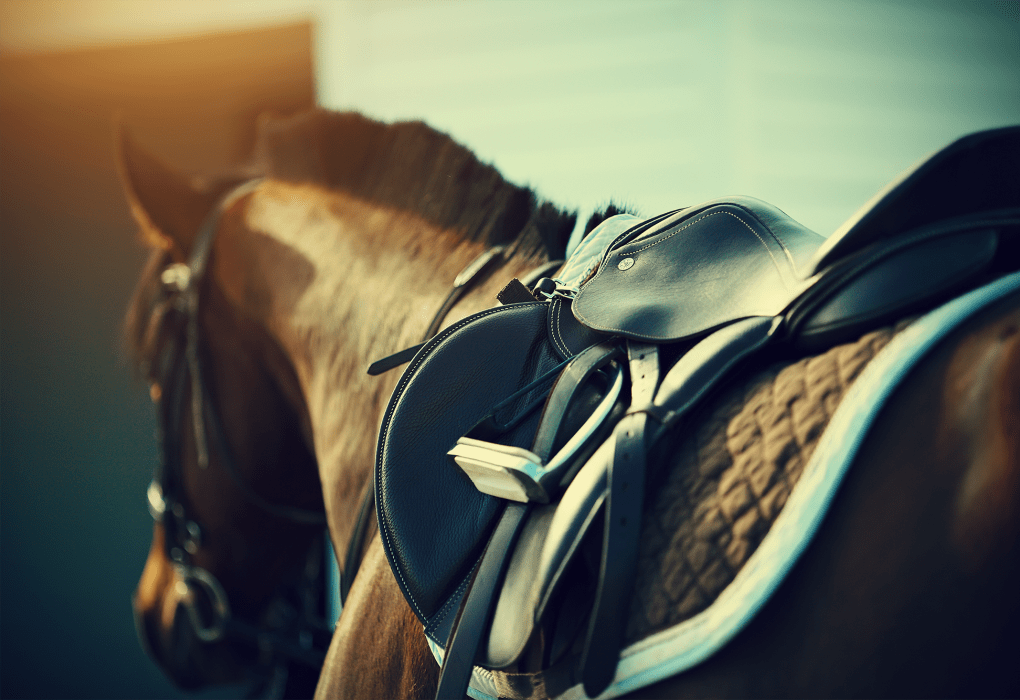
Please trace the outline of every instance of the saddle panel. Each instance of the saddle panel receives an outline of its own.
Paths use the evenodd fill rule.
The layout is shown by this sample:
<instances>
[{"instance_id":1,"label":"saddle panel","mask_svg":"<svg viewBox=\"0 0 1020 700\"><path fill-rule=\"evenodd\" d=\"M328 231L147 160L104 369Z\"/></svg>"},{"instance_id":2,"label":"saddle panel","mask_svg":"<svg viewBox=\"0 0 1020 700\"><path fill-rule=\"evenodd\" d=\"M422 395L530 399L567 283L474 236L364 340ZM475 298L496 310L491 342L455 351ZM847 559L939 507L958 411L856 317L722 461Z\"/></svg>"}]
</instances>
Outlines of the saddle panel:
<instances>
[{"instance_id":1,"label":"saddle panel","mask_svg":"<svg viewBox=\"0 0 1020 700\"><path fill-rule=\"evenodd\" d=\"M1020 125L979 132L962 137L902 174L877 194L825 241L805 270L805 278L815 275L836 261L879 241L891 238L938 221L971 215L979 212L1020 208Z\"/></svg>"},{"instance_id":2,"label":"saddle panel","mask_svg":"<svg viewBox=\"0 0 1020 700\"><path fill-rule=\"evenodd\" d=\"M835 264L818 277L815 282L786 312L786 327L791 343L802 350L814 350L842 342L866 329L913 312L927 310L985 277L995 267L997 255L1001 257L999 230L979 220L972 225L968 222L952 222L918 231L912 235L874 244Z\"/></svg>"},{"instance_id":3,"label":"saddle panel","mask_svg":"<svg viewBox=\"0 0 1020 700\"><path fill-rule=\"evenodd\" d=\"M751 316L773 316L781 312L803 289L799 269L823 242L822 237L802 226L776 208L752 198L734 197L683 210L646 229L624 234L611 245L594 276L581 287L571 311L582 324L598 331L651 342L673 342L703 334L728 322Z\"/></svg>"},{"instance_id":4,"label":"saddle panel","mask_svg":"<svg viewBox=\"0 0 1020 700\"><path fill-rule=\"evenodd\" d=\"M380 430L376 475L379 526L387 556L405 596L423 623L428 625L473 567L502 508L502 500L479 492L465 474L447 457L447 451L505 398L561 362L546 340L547 304L536 302L493 308L463 320L431 341L408 367L394 391ZM502 443L527 448L534 434L540 412L534 409L521 423L501 436ZM517 405L507 406L496 419L510 422L532 397L525 395Z\"/></svg>"}]
</instances>

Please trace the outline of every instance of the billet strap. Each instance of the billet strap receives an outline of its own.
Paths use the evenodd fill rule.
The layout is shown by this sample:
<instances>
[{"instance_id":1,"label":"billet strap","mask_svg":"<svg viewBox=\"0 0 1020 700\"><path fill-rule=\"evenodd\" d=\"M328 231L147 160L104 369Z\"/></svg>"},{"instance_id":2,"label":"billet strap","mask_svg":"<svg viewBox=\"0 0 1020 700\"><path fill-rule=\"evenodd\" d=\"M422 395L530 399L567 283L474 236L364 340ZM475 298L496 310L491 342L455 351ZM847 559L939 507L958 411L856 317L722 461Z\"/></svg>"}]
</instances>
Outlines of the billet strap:
<instances>
[{"instance_id":1,"label":"billet strap","mask_svg":"<svg viewBox=\"0 0 1020 700\"><path fill-rule=\"evenodd\" d=\"M751 317L737 321L714 332L701 340L674 364L667 374L657 392L653 403L632 410L642 410L654 416L660 424L649 445L653 444L665 431L687 415L720 381L740 363L761 350L776 339L783 322L783 316L773 317Z\"/></svg>"}]
</instances>

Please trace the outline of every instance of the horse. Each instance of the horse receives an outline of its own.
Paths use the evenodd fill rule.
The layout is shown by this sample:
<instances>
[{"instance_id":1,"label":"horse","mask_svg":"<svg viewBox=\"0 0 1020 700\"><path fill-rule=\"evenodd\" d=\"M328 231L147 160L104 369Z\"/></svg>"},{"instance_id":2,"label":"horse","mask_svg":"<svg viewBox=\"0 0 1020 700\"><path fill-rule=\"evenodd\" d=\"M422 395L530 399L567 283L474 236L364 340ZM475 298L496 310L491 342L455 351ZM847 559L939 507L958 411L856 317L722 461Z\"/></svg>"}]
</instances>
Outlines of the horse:
<instances>
[{"instance_id":1,"label":"horse","mask_svg":"<svg viewBox=\"0 0 1020 700\"><path fill-rule=\"evenodd\" d=\"M261 119L254 166L245 177L194 183L122 137L122 171L132 208L155 251L130 309L129 336L161 401L169 373L156 368L170 307L165 288L189 289L184 270L205 230L214 231L200 284L203 304L189 306L203 341L192 352L205 366L178 383L176 459L189 518L174 526L181 546L193 549L189 562L218 583L195 584L166 543L169 528L157 520L151 552L134 600L141 636L159 663L180 683L227 682L248 674L258 655L219 636L211 643L202 639L217 589L230 599L234 618L263 619L279 584L303 570L315 525L285 518L279 509L307 515L323 507L333 545L353 580L319 677L316 697L419 697L435 694L439 671L416 618L398 587L377 532L358 527L365 494L370 491L376 428L397 377L365 375L367 364L490 305L505 281L544 267L563 251L573 218L507 182L450 138L415 122L385 126L359 116L315 111L288 119ZM1020 434L1016 429L1020 390L1020 302L1014 294L955 330L896 390L864 444L816 538L772 597L734 641L691 670L637 690L635 696L662 697L781 695L1010 695L1019 689L1011 668L1020 609L1011 586L1019 567ZM487 247L507 246L500 262L451 305L449 282ZM207 430L199 417L216 412L221 430ZM221 449L205 449L205 433L217 434ZM188 522L201 524L202 538L189 537ZM194 376L212 378L205 390Z\"/></svg>"}]
</instances>

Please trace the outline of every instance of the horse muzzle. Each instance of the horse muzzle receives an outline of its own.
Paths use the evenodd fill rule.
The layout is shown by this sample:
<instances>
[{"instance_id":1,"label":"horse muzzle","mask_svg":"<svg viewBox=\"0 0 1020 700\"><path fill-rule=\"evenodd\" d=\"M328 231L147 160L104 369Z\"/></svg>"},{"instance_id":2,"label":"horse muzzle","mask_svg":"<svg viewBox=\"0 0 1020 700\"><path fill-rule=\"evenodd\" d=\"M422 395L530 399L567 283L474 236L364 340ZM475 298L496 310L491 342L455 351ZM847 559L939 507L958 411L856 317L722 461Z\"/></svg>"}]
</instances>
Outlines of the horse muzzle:
<instances>
[{"instance_id":1,"label":"horse muzzle","mask_svg":"<svg viewBox=\"0 0 1020 700\"><path fill-rule=\"evenodd\" d=\"M243 667L225 645L219 644L223 639L230 613L225 593L216 578L203 569L175 565L159 596L145 595L140 586L133 599L134 620L139 641L145 651L174 683L183 689L193 689L213 684L235 682L244 676Z\"/></svg>"}]
</instances>

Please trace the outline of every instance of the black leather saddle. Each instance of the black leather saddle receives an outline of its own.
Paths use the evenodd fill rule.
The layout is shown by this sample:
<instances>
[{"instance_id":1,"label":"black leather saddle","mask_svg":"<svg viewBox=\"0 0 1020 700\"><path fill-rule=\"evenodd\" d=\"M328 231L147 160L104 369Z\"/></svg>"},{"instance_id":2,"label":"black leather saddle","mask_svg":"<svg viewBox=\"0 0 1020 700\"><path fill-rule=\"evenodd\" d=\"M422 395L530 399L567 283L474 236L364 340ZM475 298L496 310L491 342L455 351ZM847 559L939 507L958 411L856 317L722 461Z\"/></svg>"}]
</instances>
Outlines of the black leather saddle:
<instances>
[{"instance_id":1,"label":"black leather saddle","mask_svg":"<svg viewBox=\"0 0 1020 700\"><path fill-rule=\"evenodd\" d=\"M648 453L719 383L751 357L768 349L812 350L847 340L890 319L931 308L952 296L1020 266L1020 126L972 134L948 146L893 183L828 240L804 228L781 211L761 201L737 196L675 211L643 222L614 239L594 272L575 289L545 289L462 320L428 342L407 367L391 397L379 434L376 473L379 530L396 579L431 640L446 650L439 696L462 697L473 665L501 669L519 662L529 645L542 635L541 666L569 660L592 698L611 683L621 645L639 533Z\"/></svg>"}]
</instances>

